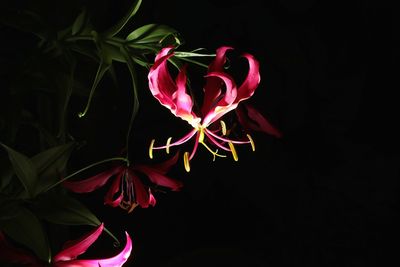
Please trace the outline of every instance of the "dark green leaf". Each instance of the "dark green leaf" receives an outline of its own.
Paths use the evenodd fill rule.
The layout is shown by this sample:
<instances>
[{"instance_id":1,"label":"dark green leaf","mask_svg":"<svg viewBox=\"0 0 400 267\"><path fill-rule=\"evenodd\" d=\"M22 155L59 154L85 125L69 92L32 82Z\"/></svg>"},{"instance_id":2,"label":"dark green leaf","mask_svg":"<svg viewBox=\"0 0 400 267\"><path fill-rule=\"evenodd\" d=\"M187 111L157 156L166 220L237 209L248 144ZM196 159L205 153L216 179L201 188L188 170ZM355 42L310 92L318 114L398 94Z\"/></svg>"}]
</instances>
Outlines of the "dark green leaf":
<instances>
[{"instance_id":1,"label":"dark green leaf","mask_svg":"<svg viewBox=\"0 0 400 267\"><path fill-rule=\"evenodd\" d=\"M33 163L29 158L22 154L5 145L0 143L3 147L7 150L10 161L13 167L15 173L23 185L25 189L28 194L28 196L33 197L38 178L36 170Z\"/></svg>"},{"instance_id":2,"label":"dark green leaf","mask_svg":"<svg viewBox=\"0 0 400 267\"><path fill-rule=\"evenodd\" d=\"M128 51L126 49L122 49L123 52L130 72L132 84L133 92L133 108L132 112L130 125L136 116L139 108L138 90L137 87L137 81L134 63L133 62L129 55Z\"/></svg>"},{"instance_id":3,"label":"dark green leaf","mask_svg":"<svg viewBox=\"0 0 400 267\"><path fill-rule=\"evenodd\" d=\"M69 143L55 147L49 149L38 154L31 158L31 160L36 168L39 177L38 182L36 189L36 193L41 193L45 189L59 180L66 166L70 156L75 144L74 142L69 142Z\"/></svg>"},{"instance_id":4,"label":"dark green leaf","mask_svg":"<svg viewBox=\"0 0 400 267\"><path fill-rule=\"evenodd\" d=\"M127 41L137 43L137 44L144 43L161 43L164 38L177 32L176 30L170 27L165 25L153 24L149 24L141 27L135 30L129 34L126 38Z\"/></svg>"},{"instance_id":5,"label":"dark green leaf","mask_svg":"<svg viewBox=\"0 0 400 267\"><path fill-rule=\"evenodd\" d=\"M5 232L8 236L17 242L26 246L32 250L41 259L46 262L50 262L51 255L49 246L47 236L40 222L36 216L32 212L27 209L20 206L18 209L18 215L5 220L0 220L0 226L1 230Z\"/></svg>"},{"instance_id":6,"label":"dark green leaf","mask_svg":"<svg viewBox=\"0 0 400 267\"><path fill-rule=\"evenodd\" d=\"M48 195L41 197L39 201L35 205L36 210L36 214L41 218L53 223L57 224L70 225L88 225L97 226L101 223L97 217L85 206L77 200L65 194L48 194Z\"/></svg>"},{"instance_id":7,"label":"dark green leaf","mask_svg":"<svg viewBox=\"0 0 400 267\"><path fill-rule=\"evenodd\" d=\"M34 205L36 214L41 218L55 224L70 225L85 225L98 226L101 222L87 207L77 200L65 194L49 194L41 197ZM117 238L109 231L105 229L108 234L118 242L119 242Z\"/></svg>"},{"instance_id":8,"label":"dark green leaf","mask_svg":"<svg viewBox=\"0 0 400 267\"><path fill-rule=\"evenodd\" d=\"M85 7L80 14L77 17L72 26L72 35L75 35L80 32L84 25L86 19L86 15L87 13Z\"/></svg>"},{"instance_id":9,"label":"dark green leaf","mask_svg":"<svg viewBox=\"0 0 400 267\"><path fill-rule=\"evenodd\" d=\"M103 43L102 46L102 53L103 57L108 58L107 62L111 63L112 59L113 60L120 62L125 63L126 61L122 53L121 52L119 47L111 44L105 43Z\"/></svg>"},{"instance_id":10,"label":"dark green leaf","mask_svg":"<svg viewBox=\"0 0 400 267\"><path fill-rule=\"evenodd\" d=\"M112 27L105 32L104 33L105 36L110 37L114 36L115 35L121 31L121 30L126 24L137 12L142 2L142 0L135 0L137 1L133 1L132 5L124 17L117 23Z\"/></svg>"},{"instance_id":11,"label":"dark green leaf","mask_svg":"<svg viewBox=\"0 0 400 267\"><path fill-rule=\"evenodd\" d=\"M102 60L99 65L94 81L92 85L89 97L85 108L83 112L79 113L79 117L81 117L85 116L90 106L92 99L94 95L95 89L96 89L98 84L110 66L110 64L104 60Z\"/></svg>"},{"instance_id":12,"label":"dark green leaf","mask_svg":"<svg viewBox=\"0 0 400 267\"><path fill-rule=\"evenodd\" d=\"M11 166L6 166L0 165L0 191L1 191L9 185L11 181L14 174L14 172Z\"/></svg>"}]
</instances>

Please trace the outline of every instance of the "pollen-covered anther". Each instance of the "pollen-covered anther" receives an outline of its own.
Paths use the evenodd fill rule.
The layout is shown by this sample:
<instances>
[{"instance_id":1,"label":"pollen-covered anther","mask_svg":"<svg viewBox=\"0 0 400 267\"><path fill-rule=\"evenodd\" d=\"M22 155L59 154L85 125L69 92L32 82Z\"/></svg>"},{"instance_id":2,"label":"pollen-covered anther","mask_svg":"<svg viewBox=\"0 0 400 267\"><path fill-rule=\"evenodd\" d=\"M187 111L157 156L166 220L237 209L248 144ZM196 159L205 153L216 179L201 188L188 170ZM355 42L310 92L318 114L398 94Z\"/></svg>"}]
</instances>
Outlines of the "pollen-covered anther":
<instances>
[{"instance_id":1,"label":"pollen-covered anther","mask_svg":"<svg viewBox=\"0 0 400 267\"><path fill-rule=\"evenodd\" d=\"M183 156L184 162L184 166L186 171L189 172L190 172L190 167L189 156L189 152L185 152Z\"/></svg>"},{"instance_id":2,"label":"pollen-covered anther","mask_svg":"<svg viewBox=\"0 0 400 267\"><path fill-rule=\"evenodd\" d=\"M232 142L228 142L229 147L231 151L233 157L235 161L238 161L238 156L235 148Z\"/></svg>"},{"instance_id":3,"label":"pollen-covered anther","mask_svg":"<svg viewBox=\"0 0 400 267\"><path fill-rule=\"evenodd\" d=\"M149 147L149 155L150 159L153 159L153 149L155 141L155 139L152 139L152 140Z\"/></svg>"},{"instance_id":4,"label":"pollen-covered anther","mask_svg":"<svg viewBox=\"0 0 400 267\"><path fill-rule=\"evenodd\" d=\"M250 142L252 149L253 153L255 150L255 145L254 141L250 135L248 134L246 135Z\"/></svg>"},{"instance_id":5,"label":"pollen-covered anther","mask_svg":"<svg viewBox=\"0 0 400 267\"><path fill-rule=\"evenodd\" d=\"M220 122L221 126L221 129L222 135L226 136L225 135L227 134L226 125L224 121L222 119Z\"/></svg>"},{"instance_id":6,"label":"pollen-covered anther","mask_svg":"<svg viewBox=\"0 0 400 267\"><path fill-rule=\"evenodd\" d=\"M172 138L173 137L169 137L167 140L166 147L166 153L169 154L170 150L170 145Z\"/></svg>"}]
</instances>

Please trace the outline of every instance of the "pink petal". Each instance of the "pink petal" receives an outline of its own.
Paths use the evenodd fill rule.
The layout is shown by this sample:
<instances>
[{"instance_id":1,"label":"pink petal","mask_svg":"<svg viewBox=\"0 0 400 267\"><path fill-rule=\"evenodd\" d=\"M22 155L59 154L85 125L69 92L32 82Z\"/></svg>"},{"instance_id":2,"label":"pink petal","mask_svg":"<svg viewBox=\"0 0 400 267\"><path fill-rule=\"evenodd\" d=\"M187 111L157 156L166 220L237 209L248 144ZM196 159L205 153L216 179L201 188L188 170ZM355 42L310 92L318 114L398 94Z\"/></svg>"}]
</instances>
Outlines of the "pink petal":
<instances>
[{"instance_id":1,"label":"pink petal","mask_svg":"<svg viewBox=\"0 0 400 267\"><path fill-rule=\"evenodd\" d=\"M105 197L104 204L114 207L118 207L121 202L123 198L123 192L120 192L120 196L119 194L118 198L114 199L115 194L116 194L120 191L121 185L122 176L125 174L125 171L121 171L113 182L110 188L106 194Z\"/></svg>"},{"instance_id":2,"label":"pink petal","mask_svg":"<svg viewBox=\"0 0 400 267\"><path fill-rule=\"evenodd\" d=\"M186 121L187 121L191 124L195 121L199 122L196 115L192 112L193 104L193 103L192 99L190 95L186 93L186 66L180 70L180 71L176 79L177 90L173 94L173 101L175 102L176 106L176 110L173 111L174 115L181 118ZM196 124L192 126L196 127Z\"/></svg>"},{"instance_id":3,"label":"pink petal","mask_svg":"<svg viewBox=\"0 0 400 267\"><path fill-rule=\"evenodd\" d=\"M68 261L74 259L78 256L84 253L98 238L102 232L104 228L104 224L102 222L99 226L79 239L73 241L69 241L65 243L63 248L55 257L54 255L53 261L57 262L62 261Z\"/></svg>"},{"instance_id":4,"label":"pink petal","mask_svg":"<svg viewBox=\"0 0 400 267\"><path fill-rule=\"evenodd\" d=\"M125 231L127 241L125 246L123 250L117 255L113 257L105 259L81 260L62 261L54 263L54 267L110 267L120 267L127 261L131 254L132 250L132 241L128 233L126 232Z\"/></svg>"},{"instance_id":5,"label":"pink petal","mask_svg":"<svg viewBox=\"0 0 400 267\"><path fill-rule=\"evenodd\" d=\"M244 128L252 130L259 131L272 135L276 137L281 138L282 136L281 132L274 127L266 118L253 107L250 105L244 105L244 104L235 110L238 117L238 121Z\"/></svg>"},{"instance_id":6,"label":"pink petal","mask_svg":"<svg viewBox=\"0 0 400 267\"><path fill-rule=\"evenodd\" d=\"M165 53L172 49L170 48L161 50L161 54L157 55L155 63L150 69L148 76L150 90L153 95L160 103L162 105L166 107L175 115L195 126L201 121L192 111L193 103L190 95L186 94L186 76L184 68L180 71L175 85L167 68L167 60L174 55Z\"/></svg>"},{"instance_id":7,"label":"pink petal","mask_svg":"<svg viewBox=\"0 0 400 267\"><path fill-rule=\"evenodd\" d=\"M255 90L258 86L260 82L259 63L252 55L246 53L246 54L242 55L248 60L249 66L249 70L247 75L244 81L240 87L238 88L237 97L235 103L237 103L243 100L250 98L253 94Z\"/></svg>"},{"instance_id":8,"label":"pink petal","mask_svg":"<svg viewBox=\"0 0 400 267\"><path fill-rule=\"evenodd\" d=\"M108 170L100 173L96 175L86 179L78 181L67 181L63 182L63 186L72 191L78 193L84 193L91 192L102 186L114 175L122 170L123 168L122 166L118 166Z\"/></svg>"},{"instance_id":9,"label":"pink petal","mask_svg":"<svg viewBox=\"0 0 400 267\"><path fill-rule=\"evenodd\" d=\"M223 73L210 73L207 75L219 78L225 83L226 91L223 98L209 111L202 122L202 126L207 126L221 117L230 111L236 108L237 104L235 103L237 98L237 92L236 85L232 78L228 75Z\"/></svg>"},{"instance_id":10,"label":"pink petal","mask_svg":"<svg viewBox=\"0 0 400 267\"><path fill-rule=\"evenodd\" d=\"M176 109L175 105L172 100L172 95L176 90L176 86L168 70L167 65L167 60L174 55L173 53L169 54L168 53L172 48L168 47L161 50L159 54L156 57L155 62L150 69L148 76L149 88L154 97L163 105L171 110L175 110Z\"/></svg>"},{"instance_id":11,"label":"pink petal","mask_svg":"<svg viewBox=\"0 0 400 267\"><path fill-rule=\"evenodd\" d=\"M179 159L179 152L176 152L174 156L167 160L163 162L157 164L153 164L150 166L149 167L153 169L155 169L160 173L165 174L176 164ZM135 169L139 169L147 165L135 165ZM186 137L185 135L184 139Z\"/></svg>"},{"instance_id":12,"label":"pink petal","mask_svg":"<svg viewBox=\"0 0 400 267\"><path fill-rule=\"evenodd\" d=\"M142 208L146 208L149 207L150 202L151 198L149 194L149 190L145 186L140 179L133 171L129 171L129 173L133 181L134 187L135 199L136 203L140 205Z\"/></svg>"},{"instance_id":13,"label":"pink petal","mask_svg":"<svg viewBox=\"0 0 400 267\"><path fill-rule=\"evenodd\" d=\"M4 262L9 263L21 265L33 267L39 267L43 266L35 256L29 252L19 248L17 248L13 246L8 242L7 242L6 238L2 232L0 232L0 262Z\"/></svg>"},{"instance_id":14,"label":"pink petal","mask_svg":"<svg viewBox=\"0 0 400 267\"><path fill-rule=\"evenodd\" d=\"M143 165L141 166L137 166L135 169L144 173L147 175L151 182L157 185L167 187L175 191L179 190L183 185L182 182L170 178L161 173L156 169L154 169L148 166Z\"/></svg>"},{"instance_id":15,"label":"pink petal","mask_svg":"<svg viewBox=\"0 0 400 267\"><path fill-rule=\"evenodd\" d=\"M206 85L204 87L204 99L202 109L202 114L205 116L221 93L221 88L223 84L221 80L215 77L208 76L206 81ZM226 61L226 52L233 49L232 47L228 47L224 46L217 49L215 58L213 62L209 65L208 69L208 73L213 72L224 72L224 65Z\"/></svg>"},{"instance_id":16,"label":"pink petal","mask_svg":"<svg viewBox=\"0 0 400 267\"><path fill-rule=\"evenodd\" d=\"M156 203L156 200L150 189L149 190L149 205L153 206L154 207Z\"/></svg>"}]
</instances>

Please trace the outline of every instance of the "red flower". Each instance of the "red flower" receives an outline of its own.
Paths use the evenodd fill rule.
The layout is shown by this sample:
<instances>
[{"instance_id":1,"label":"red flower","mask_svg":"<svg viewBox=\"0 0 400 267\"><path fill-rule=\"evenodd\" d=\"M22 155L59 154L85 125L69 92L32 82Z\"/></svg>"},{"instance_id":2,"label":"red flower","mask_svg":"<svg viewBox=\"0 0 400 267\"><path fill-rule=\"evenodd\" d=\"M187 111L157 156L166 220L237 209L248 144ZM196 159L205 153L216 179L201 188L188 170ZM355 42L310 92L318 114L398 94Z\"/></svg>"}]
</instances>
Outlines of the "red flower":
<instances>
[{"instance_id":1,"label":"red flower","mask_svg":"<svg viewBox=\"0 0 400 267\"><path fill-rule=\"evenodd\" d=\"M66 181L62 184L70 190L77 193L84 193L91 192L104 185L105 185L110 178L115 177L105 197L104 204L114 207L118 206L130 212L138 205L144 208L155 205L156 201L149 187L143 183L140 177L141 174L146 175L151 182L156 185L169 188L175 191L179 190L182 186L181 182L170 178L165 175L176 162L179 156L177 153L174 157L162 163L153 165L130 165L129 167L125 165L120 165L83 180L77 181Z\"/></svg>"},{"instance_id":2,"label":"red flower","mask_svg":"<svg viewBox=\"0 0 400 267\"><path fill-rule=\"evenodd\" d=\"M249 98L253 95L260 82L259 63L252 55L246 53L242 56L247 60L249 67L247 75L245 79L240 86L237 86L234 80L231 76L224 72L224 66L226 59L226 52L234 48L228 47L217 48L215 60L209 65L204 88L204 97L200 111L196 113L193 109L194 103L193 99L186 91L186 67L183 67L179 72L174 82L167 68L167 60L173 56L172 47L168 47L161 50L155 59L155 64L151 67L148 77L150 90L153 95L162 105L166 107L176 116L188 122L193 128L190 132L180 139L172 143L170 137L164 146L154 146L154 140L152 140L149 151L150 158L154 157L152 154L154 149L166 149L168 154L170 146L177 146L189 141L192 137L196 136L194 146L191 153L185 151L184 156L185 168L188 172L190 168L189 162L195 154L199 143L215 156L225 157L226 156L218 153L218 149L232 153L234 159L238 160L234 144L246 144L250 143L254 151L254 144L252 138L248 134L246 140L233 140L226 137L226 125L220 118L237 107L240 102ZM222 124L217 127L211 125L218 120ZM214 148L208 147L210 143Z\"/></svg>"},{"instance_id":3,"label":"red flower","mask_svg":"<svg viewBox=\"0 0 400 267\"><path fill-rule=\"evenodd\" d=\"M123 250L114 257L102 259L77 259L77 257L85 252L98 238L103 231L104 225L100 224L99 226L84 236L77 240L69 241L65 243L63 249L53 257L50 266L57 267L97 267L101 266L104 267L120 267L126 262L130 255L132 250L132 242L128 233L126 231L126 244ZM0 231L0 261L26 266L37 267L44 267L49 265L44 263L28 252L15 247L8 243L4 235Z\"/></svg>"}]
</instances>

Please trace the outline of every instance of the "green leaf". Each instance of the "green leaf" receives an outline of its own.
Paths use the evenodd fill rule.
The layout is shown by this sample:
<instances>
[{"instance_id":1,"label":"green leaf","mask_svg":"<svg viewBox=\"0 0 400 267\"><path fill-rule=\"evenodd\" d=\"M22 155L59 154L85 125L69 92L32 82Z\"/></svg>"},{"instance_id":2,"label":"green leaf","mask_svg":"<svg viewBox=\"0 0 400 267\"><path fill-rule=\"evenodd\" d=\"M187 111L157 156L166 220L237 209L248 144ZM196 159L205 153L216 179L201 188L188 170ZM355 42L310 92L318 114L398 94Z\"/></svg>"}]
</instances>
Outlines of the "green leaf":
<instances>
[{"instance_id":1,"label":"green leaf","mask_svg":"<svg viewBox=\"0 0 400 267\"><path fill-rule=\"evenodd\" d=\"M103 59L102 59L99 65L94 81L92 85L89 97L85 108L84 111L79 113L78 115L80 118L85 116L90 106L92 98L93 98L95 90L96 89L98 84L110 66L110 64Z\"/></svg>"},{"instance_id":2,"label":"green leaf","mask_svg":"<svg viewBox=\"0 0 400 267\"><path fill-rule=\"evenodd\" d=\"M76 35L78 33L83 29L85 21L86 21L87 16L86 8L83 8L82 12L78 15L74 22L72 26L72 35Z\"/></svg>"},{"instance_id":3,"label":"green leaf","mask_svg":"<svg viewBox=\"0 0 400 267\"><path fill-rule=\"evenodd\" d=\"M39 177L35 193L37 194L42 192L52 184L53 184L59 180L65 168L75 145L75 142L69 142L69 143L57 146L49 149L38 154L31 158L31 160L36 168Z\"/></svg>"},{"instance_id":4,"label":"green leaf","mask_svg":"<svg viewBox=\"0 0 400 267\"><path fill-rule=\"evenodd\" d=\"M139 107L138 91L137 87L137 81L134 63L129 55L128 51L124 48L122 50L124 54L128 67L131 77L133 92L133 107L130 124L129 128L130 128L133 121L137 114Z\"/></svg>"},{"instance_id":5,"label":"green leaf","mask_svg":"<svg viewBox=\"0 0 400 267\"><path fill-rule=\"evenodd\" d=\"M0 195L0 221L2 220L6 220L14 218L20 215L20 209L19 202L17 201L2 195Z\"/></svg>"},{"instance_id":6,"label":"green leaf","mask_svg":"<svg viewBox=\"0 0 400 267\"><path fill-rule=\"evenodd\" d=\"M97 226L101 223L99 219L85 206L77 200L65 194L48 194L45 196L41 197L39 201L35 204L36 213L39 217L43 219L56 224L69 225L88 225Z\"/></svg>"},{"instance_id":7,"label":"green leaf","mask_svg":"<svg viewBox=\"0 0 400 267\"><path fill-rule=\"evenodd\" d=\"M11 166L4 166L0 165L0 193L4 189L11 183L14 172Z\"/></svg>"},{"instance_id":8,"label":"green leaf","mask_svg":"<svg viewBox=\"0 0 400 267\"><path fill-rule=\"evenodd\" d=\"M41 218L45 220L55 224L68 225L86 225L97 226L101 224L100 220L84 205L76 199L71 197L66 194L48 194L41 197L34 205L36 214ZM114 239L119 242L117 238L109 231L105 229L108 234Z\"/></svg>"},{"instance_id":9,"label":"green leaf","mask_svg":"<svg viewBox=\"0 0 400 267\"><path fill-rule=\"evenodd\" d=\"M18 209L18 215L5 220L0 220L0 226L1 230L5 232L8 236L17 242L28 247L41 259L46 262L50 262L51 256L50 249L48 241L47 236L40 222L36 216L32 212L25 208L20 206Z\"/></svg>"},{"instance_id":10,"label":"green leaf","mask_svg":"<svg viewBox=\"0 0 400 267\"><path fill-rule=\"evenodd\" d=\"M178 32L174 29L168 26L160 24L149 24L141 27L135 30L129 34L125 39L129 42L133 42L138 44L143 43L161 43L163 39L170 35L177 33Z\"/></svg>"},{"instance_id":11,"label":"green leaf","mask_svg":"<svg viewBox=\"0 0 400 267\"><path fill-rule=\"evenodd\" d=\"M142 0L135 0L137 1L133 1L132 5L124 17L112 27L105 32L104 33L105 36L110 37L111 37L119 33L126 24L137 12L142 2Z\"/></svg>"},{"instance_id":12,"label":"green leaf","mask_svg":"<svg viewBox=\"0 0 400 267\"><path fill-rule=\"evenodd\" d=\"M0 145L4 147L7 150L10 161L17 176L21 182L27 192L29 197L33 197L34 195L36 185L38 178L36 170L33 163L29 158L22 154L5 145L0 143Z\"/></svg>"},{"instance_id":13,"label":"green leaf","mask_svg":"<svg viewBox=\"0 0 400 267\"><path fill-rule=\"evenodd\" d=\"M109 63L113 60L120 62L125 63L126 61L122 53L121 52L120 47L107 43L103 43L102 46L102 53L103 57L107 58Z\"/></svg>"}]
</instances>

